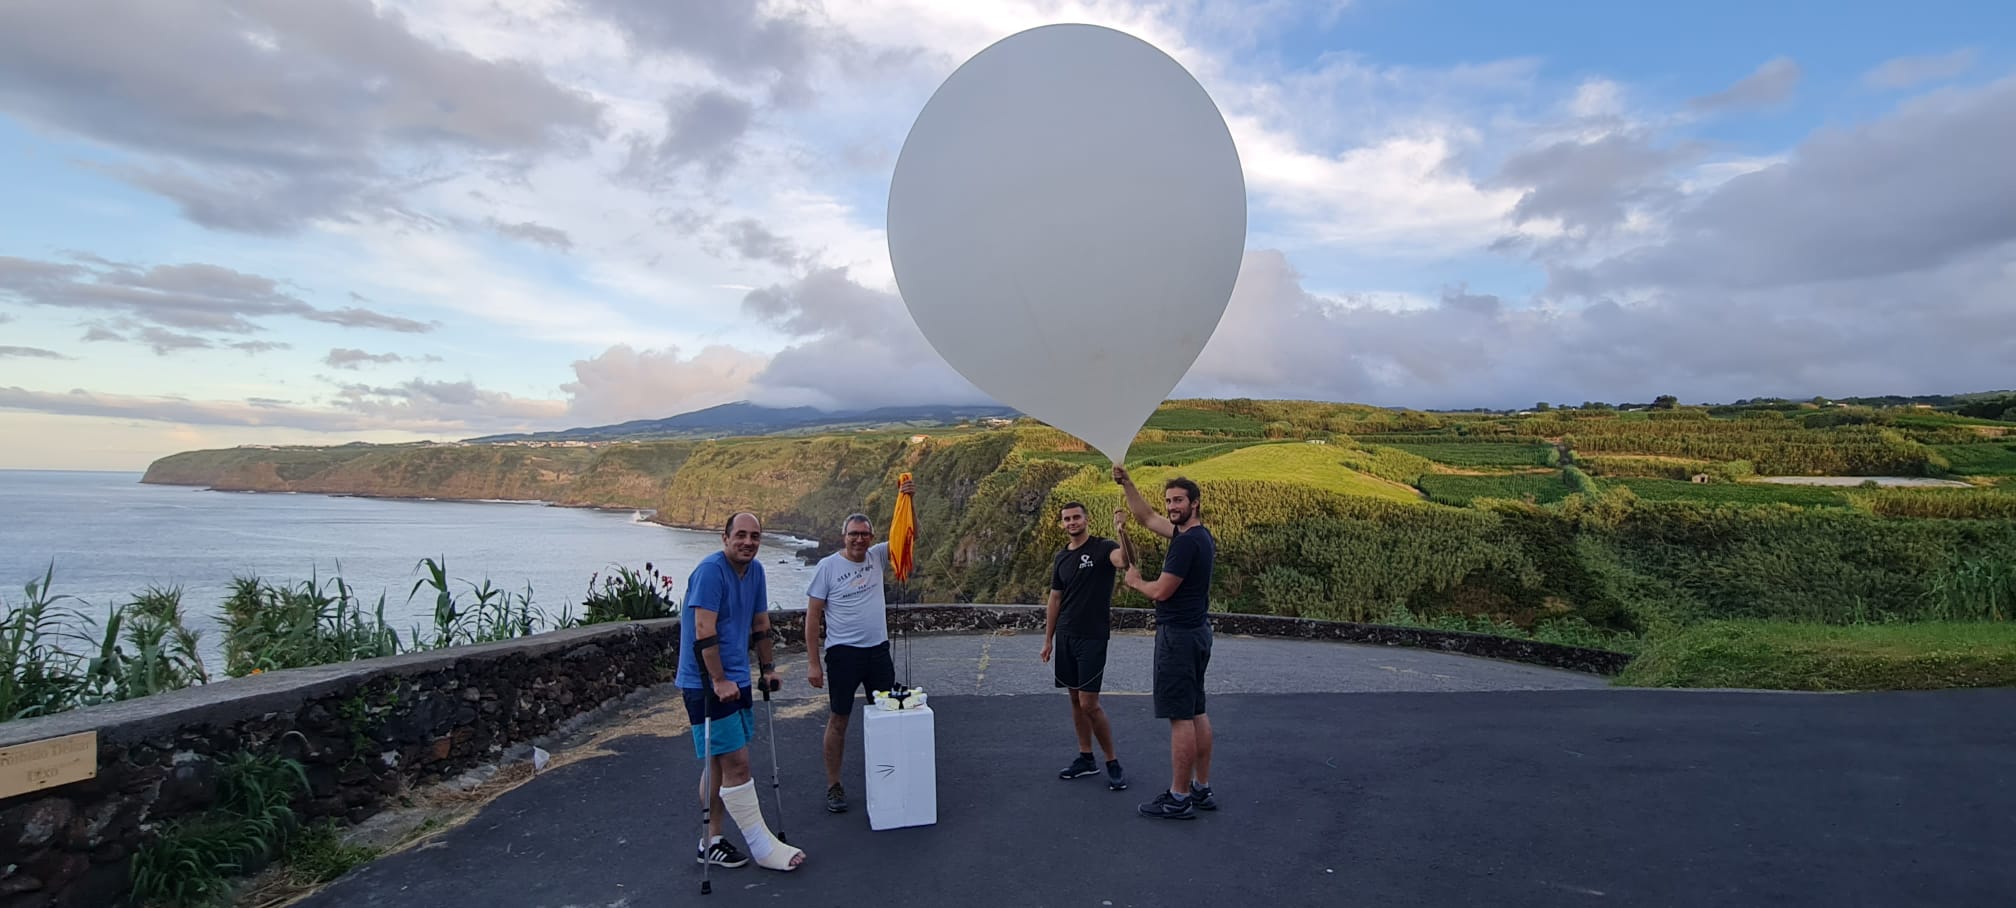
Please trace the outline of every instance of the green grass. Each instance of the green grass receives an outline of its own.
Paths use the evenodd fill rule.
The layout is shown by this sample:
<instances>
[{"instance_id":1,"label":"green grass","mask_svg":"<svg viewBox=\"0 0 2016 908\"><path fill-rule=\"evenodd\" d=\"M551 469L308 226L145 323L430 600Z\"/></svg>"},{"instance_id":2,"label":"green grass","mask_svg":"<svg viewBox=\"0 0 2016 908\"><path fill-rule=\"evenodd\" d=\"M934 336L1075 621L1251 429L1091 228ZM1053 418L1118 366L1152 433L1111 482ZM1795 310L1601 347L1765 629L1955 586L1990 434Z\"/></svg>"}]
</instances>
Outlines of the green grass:
<instances>
[{"instance_id":1,"label":"green grass","mask_svg":"<svg viewBox=\"0 0 2016 908\"><path fill-rule=\"evenodd\" d=\"M1627 686L1735 688L1819 691L1912 690L2016 685L2016 624L1947 622L1910 624L1832 626L1781 622L1727 621L1697 625L1650 642L1615 682Z\"/></svg>"},{"instance_id":2,"label":"green grass","mask_svg":"<svg viewBox=\"0 0 2016 908\"><path fill-rule=\"evenodd\" d=\"M1889 422L1899 426L1938 427L1953 426L1975 426L2008 427L2011 423L1991 419L1963 416L1958 414L1933 411L1913 411L1891 415Z\"/></svg>"},{"instance_id":3,"label":"green grass","mask_svg":"<svg viewBox=\"0 0 2016 908\"><path fill-rule=\"evenodd\" d=\"M1625 486L1641 499L1660 501L1696 501L1719 504L1741 504L1758 505L1789 504L1808 507L1849 507L1849 497L1837 489L1824 487L1754 483L1713 483L1701 484L1672 480L1637 478L1623 478L1602 481L1603 487Z\"/></svg>"},{"instance_id":4,"label":"green grass","mask_svg":"<svg viewBox=\"0 0 2016 908\"><path fill-rule=\"evenodd\" d=\"M1530 495L1536 502L1544 504L1561 501L1573 491L1563 480L1561 473L1555 471L1487 476L1432 474L1421 477L1420 486L1433 502L1466 507L1480 498L1522 499Z\"/></svg>"},{"instance_id":5,"label":"green grass","mask_svg":"<svg viewBox=\"0 0 2016 908\"><path fill-rule=\"evenodd\" d=\"M2016 475L2016 444L1983 442L1976 444L1934 446L1934 450L1948 461L1952 473L1959 475Z\"/></svg>"},{"instance_id":6,"label":"green grass","mask_svg":"<svg viewBox=\"0 0 2016 908\"><path fill-rule=\"evenodd\" d=\"M1166 407L1156 412L1146 423L1146 428L1177 432L1200 432L1229 435L1258 436L1265 432L1265 423L1250 417L1211 410L1176 407Z\"/></svg>"},{"instance_id":7,"label":"green grass","mask_svg":"<svg viewBox=\"0 0 2016 908\"><path fill-rule=\"evenodd\" d=\"M1295 483L1326 491L1417 503L1421 497L1407 487L1358 472L1342 464L1343 451L1332 445L1290 443L1252 446L1187 465L1179 472L1200 484L1228 480L1260 480Z\"/></svg>"},{"instance_id":8,"label":"green grass","mask_svg":"<svg viewBox=\"0 0 2016 908\"><path fill-rule=\"evenodd\" d=\"M1641 645L1641 638L1628 633L1596 628L1578 617L1541 621L1528 629L1503 619L1457 613L1446 613L1429 616L1417 616L1404 606L1395 606L1377 620L1379 624L1471 633L1623 653L1636 653Z\"/></svg>"},{"instance_id":9,"label":"green grass","mask_svg":"<svg viewBox=\"0 0 2016 908\"><path fill-rule=\"evenodd\" d=\"M1493 434L1461 435L1451 431L1434 431L1430 432L1396 432L1352 433L1350 437L1361 443L1387 446L1414 445L1454 445L1469 446L1489 444L1527 446L1541 444L1533 434Z\"/></svg>"},{"instance_id":10,"label":"green grass","mask_svg":"<svg viewBox=\"0 0 2016 908\"><path fill-rule=\"evenodd\" d=\"M1445 443L1402 443L1386 445L1442 464L1459 467L1514 467L1545 466L1549 446L1539 444L1476 443L1449 442Z\"/></svg>"},{"instance_id":11,"label":"green grass","mask_svg":"<svg viewBox=\"0 0 2016 908\"><path fill-rule=\"evenodd\" d=\"M1136 443L1128 449L1127 462L1129 466L1173 466L1186 464L1254 445L1269 443L1256 438L1230 441L1190 439L1190 440ZM1032 456L1075 464L1105 467L1108 463L1106 455L1096 450L1086 451L1045 451L1031 452Z\"/></svg>"}]
</instances>

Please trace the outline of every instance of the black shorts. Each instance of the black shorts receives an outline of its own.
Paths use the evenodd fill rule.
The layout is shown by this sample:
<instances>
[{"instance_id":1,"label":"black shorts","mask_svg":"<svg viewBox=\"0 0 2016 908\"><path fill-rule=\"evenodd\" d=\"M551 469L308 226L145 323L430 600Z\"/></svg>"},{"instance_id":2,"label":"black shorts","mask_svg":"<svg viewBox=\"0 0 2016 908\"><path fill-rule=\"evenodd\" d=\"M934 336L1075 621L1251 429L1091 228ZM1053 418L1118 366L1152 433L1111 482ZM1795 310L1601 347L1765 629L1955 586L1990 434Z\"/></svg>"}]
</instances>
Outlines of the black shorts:
<instances>
[{"instance_id":1,"label":"black shorts","mask_svg":"<svg viewBox=\"0 0 2016 908\"><path fill-rule=\"evenodd\" d=\"M892 689L896 680L889 642L885 641L873 647L833 646L825 650L825 671L830 710L834 715L851 715L857 688L869 692Z\"/></svg>"},{"instance_id":2,"label":"black shorts","mask_svg":"<svg viewBox=\"0 0 2016 908\"><path fill-rule=\"evenodd\" d=\"M1158 625L1154 645L1153 672L1153 708L1155 718L1188 719L1206 712L1204 680L1210 658L1213 635L1208 623L1196 628L1180 628Z\"/></svg>"},{"instance_id":3,"label":"black shorts","mask_svg":"<svg viewBox=\"0 0 2016 908\"><path fill-rule=\"evenodd\" d=\"M1100 691L1107 658L1108 640L1104 638L1078 637L1066 634L1058 634L1052 659L1055 686L1096 693Z\"/></svg>"}]
</instances>

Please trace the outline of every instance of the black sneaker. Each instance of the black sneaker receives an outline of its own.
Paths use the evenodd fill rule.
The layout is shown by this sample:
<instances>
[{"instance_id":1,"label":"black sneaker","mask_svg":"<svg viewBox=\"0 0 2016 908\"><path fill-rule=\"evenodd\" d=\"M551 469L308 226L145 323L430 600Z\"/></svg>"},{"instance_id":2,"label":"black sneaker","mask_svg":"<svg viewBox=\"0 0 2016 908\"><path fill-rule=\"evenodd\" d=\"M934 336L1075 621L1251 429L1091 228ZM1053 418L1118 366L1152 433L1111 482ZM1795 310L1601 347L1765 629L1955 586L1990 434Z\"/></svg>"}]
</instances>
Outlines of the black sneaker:
<instances>
[{"instance_id":1,"label":"black sneaker","mask_svg":"<svg viewBox=\"0 0 2016 908\"><path fill-rule=\"evenodd\" d=\"M724 837L696 853L696 863L705 863L730 868L736 868L746 864L749 858Z\"/></svg>"},{"instance_id":2,"label":"black sneaker","mask_svg":"<svg viewBox=\"0 0 2016 908\"><path fill-rule=\"evenodd\" d=\"M1198 810L1216 810L1218 806L1213 798L1211 788L1207 786L1199 786L1193 781L1190 787L1190 795L1187 800Z\"/></svg>"},{"instance_id":3,"label":"black sneaker","mask_svg":"<svg viewBox=\"0 0 2016 908\"><path fill-rule=\"evenodd\" d=\"M845 812L848 808L844 788L838 783L833 783L826 791L826 806L828 811L834 813Z\"/></svg>"},{"instance_id":4,"label":"black sneaker","mask_svg":"<svg viewBox=\"0 0 2016 908\"><path fill-rule=\"evenodd\" d=\"M1059 772L1058 777L1064 780L1068 780L1097 774L1098 770L1090 754L1080 753L1070 766Z\"/></svg>"},{"instance_id":5,"label":"black sneaker","mask_svg":"<svg viewBox=\"0 0 2016 908\"><path fill-rule=\"evenodd\" d=\"M1106 764L1109 791L1125 791L1128 786L1123 769L1117 760L1109 760Z\"/></svg>"},{"instance_id":6,"label":"black sneaker","mask_svg":"<svg viewBox=\"0 0 2016 908\"><path fill-rule=\"evenodd\" d=\"M1187 799L1179 801L1169 792L1164 790L1152 801L1138 806L1139 813L1144 816L1154 818L1179 819L1194 819L1193 805Z\"/></svg>"}]
</instances>

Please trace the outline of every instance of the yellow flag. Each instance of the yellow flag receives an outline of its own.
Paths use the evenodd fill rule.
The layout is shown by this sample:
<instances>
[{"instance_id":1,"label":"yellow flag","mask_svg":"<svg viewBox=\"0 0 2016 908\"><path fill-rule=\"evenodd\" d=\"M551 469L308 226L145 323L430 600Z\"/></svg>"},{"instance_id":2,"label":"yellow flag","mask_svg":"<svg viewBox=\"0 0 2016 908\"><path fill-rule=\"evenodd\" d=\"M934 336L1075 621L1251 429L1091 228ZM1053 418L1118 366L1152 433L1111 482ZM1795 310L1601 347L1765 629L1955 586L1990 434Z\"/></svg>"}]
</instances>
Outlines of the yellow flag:
<instances>
[{"instance_id":1,"label":"yellow flag","mask_svg":"<svg viewBox=\"0 0 2016 908\"><path fill-rule=\"evenodd\" d=\"M899 492L889 532L889 551L892 565L898 582L905 580L914 568L916 536L916 522L912 494ZM906 472L899 477L899 484L911 481L911 474Z\"/></svg>"}]
</instances>

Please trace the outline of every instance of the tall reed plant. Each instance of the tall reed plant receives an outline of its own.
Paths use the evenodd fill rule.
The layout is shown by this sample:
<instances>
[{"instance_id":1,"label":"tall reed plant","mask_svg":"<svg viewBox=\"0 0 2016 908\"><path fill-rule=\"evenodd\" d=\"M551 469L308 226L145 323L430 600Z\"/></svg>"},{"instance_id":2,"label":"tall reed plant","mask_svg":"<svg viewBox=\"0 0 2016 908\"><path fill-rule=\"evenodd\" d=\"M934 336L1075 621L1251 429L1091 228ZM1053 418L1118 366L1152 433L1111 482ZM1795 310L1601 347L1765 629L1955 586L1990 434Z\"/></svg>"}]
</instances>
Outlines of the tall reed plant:
<instances>
[{"instance_id":1,"label":"tall reed plant","mask_svg":"<svg viewBox=\"0 0 2016 908\"><path fill-rule=\"evenodd\" d=\"M385 621L383 594L369 613L338 574L326 582L314 577L291 586L272 585L254 576L234 576L231 592L224 604L226 672L234 677L260 672L393 655L401 650L398 636Z\"/></svg>"},{"instance_id":2,"label":"tall reed plant","mask_svg":"<svg viewBox=\"0 0 2016 908\"><path fill-rule=\"evenodd\" d=\"M487 578L480 585L466 580L459 581L470 587L474 603L465 603L451 591L444 559L424 558L415 567L425 571L409 595L409 601L424 588L434 591L434 626L431 638L423 638L419 627L412 630L411 647L416 650L506 640L536 634L545 617L532 606L532 587L528 583L523 593L508 593L492 586Z\"/></svg>"},{"instance_id":3,"label":"tall reed plant","mask_svg":"<svg viewBox=\"0 0 2016 908\"><path fill-rule=\"evenodd\" d=\"M24 600L19 606L0 601L0 660L6 663L5 677L0 679L0 721L50 714L76 707L90 691L89 660L79 653L97 648L97 642L72 628L92 626L91 620L78 609L60 604L75 597L52 594L53 561L42 579L26 583Z\"/></svg>"}]
</instances>

